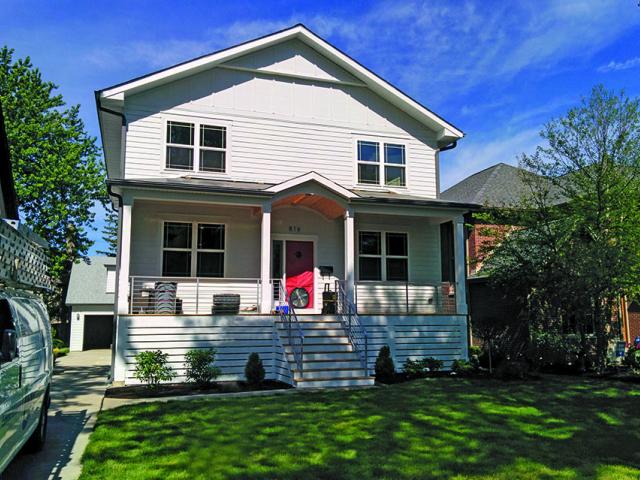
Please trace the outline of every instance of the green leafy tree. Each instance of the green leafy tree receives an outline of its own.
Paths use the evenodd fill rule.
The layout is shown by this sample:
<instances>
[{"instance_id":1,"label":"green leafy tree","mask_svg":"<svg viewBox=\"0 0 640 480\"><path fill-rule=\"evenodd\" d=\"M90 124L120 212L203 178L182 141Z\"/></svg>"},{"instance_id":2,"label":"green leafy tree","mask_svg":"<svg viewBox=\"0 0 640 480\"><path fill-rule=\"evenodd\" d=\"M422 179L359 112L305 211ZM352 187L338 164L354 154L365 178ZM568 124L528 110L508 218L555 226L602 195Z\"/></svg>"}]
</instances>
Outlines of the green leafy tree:
<instances>
[{"instance_id":1,"label":"green leafy tree","mask_svg":"<svg viewBox=\"0 0 640 480\"><path fill-rule=\"evenodd\" d=\"M104 226L102 230L102 237L107 246L105 250L98 250L97 253L108 256L115 257L117 253L118 231L118 213L112 210L108 210Z\"/></svg>"},{"instance_id":2,"label":"green leafy tree","mask_svg":"<svg viewBox=\"0 0 640 480\"><path fill-rule=\"evenodd\" d=\"M521 164L530 174L521 176L529 191L519 208L500 211L501 221L516 226L494 242L497 246L486 265L494 283L518 297L529 312L530 331L561 332L571 328L580 337L583 358L590 352L589 333L593 332L595 339L594 365L599 372L605 368L609 341L617 332L614 312L620 296L636 296L640 287L640 101L607 91L603 86L593 88L592 95L561 118L549 122L540 134L546 142L531 155L521 157Z\"/></svg>"},{"instance_id":3,"label":"green leafy tree","mask_svg":"<svg viewBox=\"0 0 640 480\"><path fill-rule=\"evenodd\" d=\"M13 50L5 46L0 49L0 99L5 117L13 171L22 219L37 233L48 241L50 246L50 273L55 285L55 294L48 297L51 315L60 318L65 318L64 298L72 264L77 259L86 255L92 243L87 235L94 218L93 208L97 202L104 202L106 197L104 173L95 138L88 135L80 118L78 105L67 107L61 95L55 93L56 85L43 79L39 70L33 66L29 58L13 59Z\"/></svg>"}]
</instances>

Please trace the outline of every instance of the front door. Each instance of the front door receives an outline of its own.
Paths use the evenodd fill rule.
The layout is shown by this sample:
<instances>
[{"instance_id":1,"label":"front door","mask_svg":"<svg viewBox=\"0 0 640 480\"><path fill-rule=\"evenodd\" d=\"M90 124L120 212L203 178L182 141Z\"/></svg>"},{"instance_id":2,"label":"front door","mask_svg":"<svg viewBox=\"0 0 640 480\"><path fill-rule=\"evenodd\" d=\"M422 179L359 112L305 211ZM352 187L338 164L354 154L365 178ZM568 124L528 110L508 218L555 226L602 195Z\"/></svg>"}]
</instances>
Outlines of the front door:
<instances>
[{"instance_id":1,"label":"front door","mask_svg":"<svg viewBox=\"0 0 640 480\"><path fill-rule=\"evenodd\" d=\"M309 241L292 241L286 240L286 260L285 264L286 286L286 291L291 300L292 304L297 308L313 308L314 288L314 273L313 242Z\"/></svg>"}]
</instances>

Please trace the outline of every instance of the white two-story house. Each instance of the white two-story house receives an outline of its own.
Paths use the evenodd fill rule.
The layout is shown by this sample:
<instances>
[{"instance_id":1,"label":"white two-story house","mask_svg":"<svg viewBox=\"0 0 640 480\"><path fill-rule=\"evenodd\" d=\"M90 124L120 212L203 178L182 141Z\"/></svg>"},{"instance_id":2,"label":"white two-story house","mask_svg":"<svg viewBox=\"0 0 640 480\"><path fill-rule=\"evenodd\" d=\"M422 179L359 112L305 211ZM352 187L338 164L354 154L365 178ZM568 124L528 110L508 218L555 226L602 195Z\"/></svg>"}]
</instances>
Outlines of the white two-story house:
<instances>
[{"instance_id":1,"label":"white two-story house","mask_svg":"<svg viewBox=\"0 0 640 480\"><path fill-rule=\"evenodd\" d=\"M168 352L179 377L184 374L183 354L191 348L215 347L224 378L240 378L249 352L260 353L269 377L299 386L370 385L373 365L380 346L389 345L398 369L406 359L431 356L450 362L467 356L467 317L463 215L473 206L439 200L439 152L453 147L464 133L301 25L207 55L95 92L108 175L109 191L120 213L113 379L132 384L135 353L158 348Z\"/></svg>"}]
</instances>

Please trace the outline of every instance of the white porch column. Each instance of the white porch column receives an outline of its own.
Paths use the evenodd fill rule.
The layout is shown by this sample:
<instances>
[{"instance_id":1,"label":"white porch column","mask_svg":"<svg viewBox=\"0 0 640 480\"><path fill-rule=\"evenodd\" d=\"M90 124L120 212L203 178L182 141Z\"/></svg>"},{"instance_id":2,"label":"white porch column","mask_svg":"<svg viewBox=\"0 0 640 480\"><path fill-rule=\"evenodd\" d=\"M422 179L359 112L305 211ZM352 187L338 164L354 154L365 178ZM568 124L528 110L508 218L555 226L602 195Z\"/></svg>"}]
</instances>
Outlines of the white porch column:
<instances>
[{"instance_id":1,"label":"white porch column","mask_svg":"<svg viewBox=\"0 0 640 480\"><path fill-rule=\"evenodd\" d=\"M124 381L126 368L122 344L126 341L126 330L122 324L123 320L119 316L129 314L129 296L130 292L129 283L131 240L132 205L123 203L120 208L119 215L119 236L117 262L117 276L115 290L115 329L114 344L112 347L112 357L111 376L114 381Z\"/></svg>"},{"instance_id":2,"label":"white porch column","mask_svg":"<svg viewBox=\"0 0 640 480\"><path fill-rule=\"evenodd\" d=\"M260 276L261 282L261 286L260 313L266 314L270 313L273 301L273 296L271 284L271 204L267 203L262 207L261 236Z\"/></svg>"},{"instance_id":3,"label":"white porch column","mask_svg":"<svg viewBox=\"0 0 640 480\"><path fill-rule=\"evenodd\" d=\"M347 296L353 301L354 300L355 284L355 238L354 213L352 208L347 208L344 217L344 258L345 262L344 269L345 288Z\"/></svg>"},{"instance_id":4,"label":"white porch column","mask_svg":"<svg viewBox=\"0 0 640 480\"><path fill-rule=\"evenodd\" d=\"M455 285L456 307L458 315L468 315L466 288L466 255L465 228L464 217L461 215L454 219L454 245L455 267Z\"/></svg>"},{"instance_id":5,"label":"white porch column","mask_svg":"<svg viewBox=\"0 0 640 480\"><path fill-rule=\"evenodd\" d=\"M118 315L129 313L129 305L128 296L130 292L129 283L130 261L131 237L132 205L128 204L123 204L121 208L120 231L120 236L118 260L117 298L116 302Z\"/></svg>"}]
</instances>

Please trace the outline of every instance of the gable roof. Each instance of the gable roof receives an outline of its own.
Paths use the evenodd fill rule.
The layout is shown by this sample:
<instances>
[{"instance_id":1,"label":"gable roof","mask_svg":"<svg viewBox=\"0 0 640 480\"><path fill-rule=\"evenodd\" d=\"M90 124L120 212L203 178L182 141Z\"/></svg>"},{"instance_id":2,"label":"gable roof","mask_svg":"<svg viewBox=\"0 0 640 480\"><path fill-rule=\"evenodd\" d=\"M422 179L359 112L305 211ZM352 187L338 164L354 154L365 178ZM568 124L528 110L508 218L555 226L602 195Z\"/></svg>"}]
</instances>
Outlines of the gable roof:
<instances>
[{"instance_id":1,"label":"gable roof","mask_svg":"<svg viewBox=\"0 0 640 480\"><path fill-rule=\"evenodd\" d=\"M87 259L73 264L65 303L66 305L85 304L114 305L115 301L115 297L114 293L106 293L107 279L107 267L115 269L116 261L116 257L98 256L92 256Z\"/></svg>"},{"instance_id":2,"label":"gable roof","mask_svg":"<svg viewBox=\"0 0 640 480\"><path fill-rule=\"evenodd\" d=\"M522 198L527 192L527 188L522 179L523 174L534 175L526 170L503 163L499 163L473 174L441 193L440 198L444 200L479 204L492 207L500 207L515 206L519 204Z\"/></svg>"},{"instance_id":3,"label":"gable roof","mask_svg":"<svg viewBox=\"0 0 640 480\"><path fill-rule=\"evenodd\" d=\"M13 180L10 157L9 145L6 132L1 102L0 104L0 195L0 217L15 220L19 220L18 205L17 197Z\"/></svg>"},{"instance_id":4,"label":"gable roof","mask_svg":"<svg viewBox=\"0 0 640 480\"><path fill-rule=\"evenodd\" d=\"M359 197L354 192L337 184L337 183L329 179L314 171L312 171L305 174L293 178L265 189L266 192L275 193L282 192L307 182L311 181L319 184L338 195L348 199Z\"/></svg>"},{"instance_id":5,"label":"gable roof","mask_svg":"<svg viewBox=\"0 0 640 480\"><path fill-rule=\"evenodd\" d=\"M315 34L302 24L298 24L292 27L231 47L198 57L194 59L97 91L96 96L99 108L103 100L111 102L110 105L115 105L124 100L126 96L198 73L234 59L291 39L298 39L329 59L362 82L373 91L423 124L438 133L438 138L444 146L464 136L462 131L368 69L332 45Z\"/></svg>"}]
</instances>

